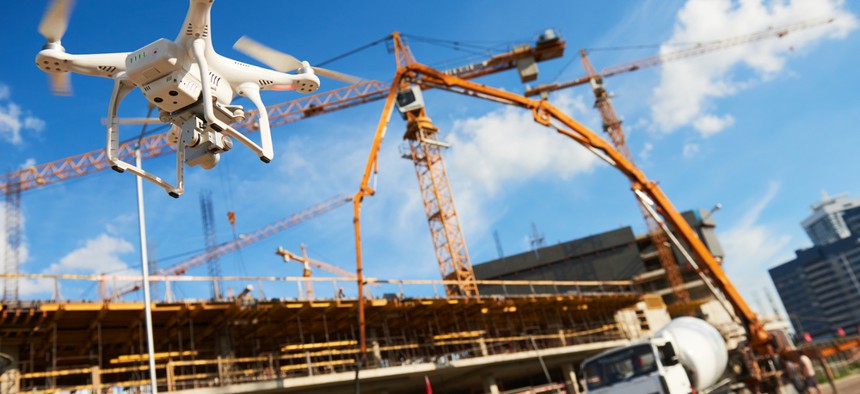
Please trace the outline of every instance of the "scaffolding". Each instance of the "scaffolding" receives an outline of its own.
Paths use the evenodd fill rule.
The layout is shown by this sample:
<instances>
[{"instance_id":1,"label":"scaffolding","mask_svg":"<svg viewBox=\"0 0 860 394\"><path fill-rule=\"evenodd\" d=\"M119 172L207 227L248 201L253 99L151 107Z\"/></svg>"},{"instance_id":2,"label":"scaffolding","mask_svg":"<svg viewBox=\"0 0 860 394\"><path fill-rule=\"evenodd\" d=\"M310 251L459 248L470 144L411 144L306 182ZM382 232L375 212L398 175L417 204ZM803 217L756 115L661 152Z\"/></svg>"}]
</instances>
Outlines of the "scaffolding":
<instances>
[{"instance_id":1,"label":"scaffolding","mask_svg":"<svg viewBox=\"0 0 860 394\"><path fill-rule=\"evenodd\" d=\"M534 351L533 340L542 349L626 339L613 318L617 311L635 304L642 298L629 281L600 282L566 281L477 281L476 285L523 286L538 290L520 296L450 297L437 290L458 283L454 280L389 280L366 278L368 283L393 287L414 286L434 287L435 296L409 297L394 293L365 300L371 356L364 368L383 368ZM312 300L255 298L249 291L221 302L188 301L156 303L152 308L156 345L155 354L160 390L175 390L351 371L360 354L355 317L359 303L356 298L345 298L333 290L328 298ZM98 302L29 302L2 305L0 342L14 348L20 368L19 385L21 392L49 393L62 391L145 386L148 358L145 348L141 302ZM299 278L225 277L221 279L251 282L266 280L296 285L308 281L345 283L353 278ZM116 281L137 279L132 277L106 278L102 276L21 274L16 276L52 280ZM152 276L153 281L206 282L210 277L174 276Z\"/></svg>"}]
</instances>

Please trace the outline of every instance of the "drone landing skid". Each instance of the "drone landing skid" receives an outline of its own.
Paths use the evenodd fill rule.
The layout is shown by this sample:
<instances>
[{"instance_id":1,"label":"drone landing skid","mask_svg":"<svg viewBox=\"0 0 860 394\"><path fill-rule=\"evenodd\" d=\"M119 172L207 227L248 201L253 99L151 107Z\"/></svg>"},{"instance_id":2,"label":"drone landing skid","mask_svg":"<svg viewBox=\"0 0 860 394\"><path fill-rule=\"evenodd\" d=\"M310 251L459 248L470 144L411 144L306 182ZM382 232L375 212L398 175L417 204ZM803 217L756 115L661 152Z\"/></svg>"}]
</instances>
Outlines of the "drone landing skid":
<instances>
[{"instance_id":1,"label":"drone landing skid","mask_svg":"<svg viewBox=\"0 0 860 394\"><path fill-rule=\"evenodd\" d=\"M108 134L107 155L112 169L118 172L130 172L162 187L170 196L177 198L184 193L184 164L211 169L220 161L220 154L233 148L233 138L249 147L262 159L264 155L263 149L245 136L233 128L228 124L245 119L242 106L225 106L215 102L210 102L214 122L205 120L205 102L201 99L191 107L174 113L160 112L159 121L175 125L169 134L170 142L175 144L177 152L176 171L176 186L159 177L123 160L118 156L119 144L119 122L117 114L119 104L135 86L124 74L116 77L113 93L110 101L108 119Z\"/></svg>"},{"instance_id":2,"label":"drone landing skid","mask_svg":"<svg viewBox=\"0 0 860 394\"><path fill-rule=\"evenodd\" d=\"M120 159L118 155L119 145L119 122L117 119L117 113L119 104L136 86L128 80L124 73L115 78L114 87L109 105L109 111L107 121L108 126L107 151L108 160L112 169L118 172L123 172L128 171L158 185L166 190L171 197L178 198L184 191L184 171L185 151L184 147L181 143L177 143L177 185L172 185L160 178L144 170L138 166L127 163Z\"/></svg>"}]
</instances>

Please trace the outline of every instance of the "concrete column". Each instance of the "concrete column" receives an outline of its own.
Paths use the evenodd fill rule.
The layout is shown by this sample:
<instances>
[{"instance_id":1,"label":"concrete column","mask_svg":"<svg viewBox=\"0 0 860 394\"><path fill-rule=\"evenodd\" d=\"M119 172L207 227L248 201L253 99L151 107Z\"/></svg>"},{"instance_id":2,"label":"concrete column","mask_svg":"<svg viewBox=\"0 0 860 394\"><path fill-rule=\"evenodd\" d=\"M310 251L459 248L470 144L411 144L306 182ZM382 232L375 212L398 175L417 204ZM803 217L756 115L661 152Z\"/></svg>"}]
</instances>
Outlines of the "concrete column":
<instances>
[{"instance_id":1,"label":"concrete column","mask_svg":"<svg viewBox=\"0 0 860 394\"><path fill-rule=\"evenodd\" d=\"M567 345L565 335L565 333L563 329L559 329L558 333L560 341L561 346L565 346Z\"/></svg>"},{"instance_id":2,"label":"concrete column","mask_svg":"<svg viewBox=\"0 0 860 394\"><path fill-rule=\"evenodd\" d=\"M481 336L478 340L480 351L481 356L488 356L488 350L485 339Z\"/></svg>"},{"instance_id":3,"label":"concrete column","mask_svg":"<svg viewBox=\"0 0 860 394\"><path fill-rule=\"evenodd\" d=\"M169 360L167 363L165 368L167 385L167 391L176 391L175 383L174 366L173 360Z\"/></svg>"},{"instance_id":4,"label":"concrete column","mask_svg":"<svg viewBox=\"0 0 860 394\"><path fill-rule=\"evenodd\" d=\"M581 392L579 389L578 380L574 368L572 364L563 364L562 367L563 375L565 380L565 384L567 392L571 394L580 394Z\"/></svg>"},{"instance_id":5,"label":"concrete column","mask_svg":"<svg viewBox=\"0 0 860 394\"><path fill-rule=\"evenodd\" d=\"M374 360L377 366L381 366L382 364L382 358L380 345L378 341L373 339L372 344L372 352Z\"/></svg>"},{"instance_id":6,"label":"concrete column","mask_svg":"<svg viewBox=\"0 0 860 394\"><path fill-rule=\"evenodd\" d=\"M500 394L500 392L495 379L494 375L490 374L484 376L483 385L483 392L486 394Z\"/></svg>"},{"instance_id":7,"label":"concrete column","mask_svg":"<svg viewBox=\"0 0 860 394\"><path fill-rule=\"evenodd\" d=\"M97 366L92 366L91 369L91 379L94 393L101 393L101 377L100 368Z\"/></svg>"},{"instance_id":8,"label":"concrete column","mask_svg":"<svg viewBox=\"0 0 860 394\"><path fill-rule=\"evenodd\" d=\"M224 367L222 359L223 358L219 355L217 358L217 370L218 374L217 381L217 386L221 386L225 385L224 376Z\"/></svg>"}]
</instances>

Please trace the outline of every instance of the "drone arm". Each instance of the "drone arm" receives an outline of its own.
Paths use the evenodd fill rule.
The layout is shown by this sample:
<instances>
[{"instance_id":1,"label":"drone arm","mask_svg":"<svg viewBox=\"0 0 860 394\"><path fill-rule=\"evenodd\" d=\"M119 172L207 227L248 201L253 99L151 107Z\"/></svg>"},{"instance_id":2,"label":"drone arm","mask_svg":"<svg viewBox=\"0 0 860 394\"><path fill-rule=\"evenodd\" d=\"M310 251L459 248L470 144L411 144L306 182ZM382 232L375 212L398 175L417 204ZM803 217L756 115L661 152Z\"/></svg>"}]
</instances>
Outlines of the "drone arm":
<instances>
[{"instance_id":1,"label":"drone arm","mask_svg":"<svg viewBox=\"0 0 860 394\"><path fill-rule=\"evenodd\" d=\"M267 163L271 161L272 157L271 148L267 151L227 124L218 120L215 116L213 106L211 90L212 90L209 74L208 62L205 55L206 41L202 39L195 39L192 43L192 53L197 63L199 72L201 76L203 107L204 105L204 117L206 121L212 128L229 136L237 140L256 153L261 160ZM264 147L266 143L264 138ZM269 139L269 145L271 144Z\"/></svg>"},{"instance_id":2,"label":"drone arm","mask_svg":"<svg viewBox=\"0 0 860 394\"><path fill-rule=\"evenodd\" d=\"M192 43L192 51L198 66L202 88L203 103L205 120L211 124L224 125L215 117L212 100L211 83L209 75L208 63L205 56L205 48L206 42L202 39L195 39Z\"/></svg>"},{"instance_id":3,"label":"drone arm","mask_svg":"<svg viewBox=\"0 0 860 394\"><path fill-rule=\"evenodd\" d=\"M269 119L267 109L262 101L260 94L260 89L258 85L251 83L244 83L239 86L239 94L247 98L257 107L259 116L258 120L262 146L263 156L271 160L274 154L271 136Z\"/></svg>"},{"instance_id":4,"label":"drone arm","mask_svg":"<svg viewBox=\"0 0 860 394\"><path fill-rule=\"evenodd\" d=\"M83 55L77 54L71 54L55 49L45 49L38 54L36 60L37 65L46 72L72 72L85 75L112 78L116 77L120 73L125 71L126 65L125 61L128 53L119 53L87 54Z\"/></svg>"},{"instance_id":5,"label":"drone arm","mask_svg":"<svg viewBox=\"0 0 860 394\"><path fill-rule=\"evenodd\" d=\"M112 169L118 172L128 171L136 175L144 178L158 185L163 188L172 196L177 197L183 193L184 189L184 183L183 179L184 173L184 145L180 142L177 148L177 187L169 184L159 177L145 171L139 167L125 162L120 159L118 154L119 148L119 122L117 118L117 114L119 105L129 92L137 87L129 81L124 73L121 73L115 78L113 91L109 104L109 111L107 121L107 157Z\"/></svg>"}]
</instances>

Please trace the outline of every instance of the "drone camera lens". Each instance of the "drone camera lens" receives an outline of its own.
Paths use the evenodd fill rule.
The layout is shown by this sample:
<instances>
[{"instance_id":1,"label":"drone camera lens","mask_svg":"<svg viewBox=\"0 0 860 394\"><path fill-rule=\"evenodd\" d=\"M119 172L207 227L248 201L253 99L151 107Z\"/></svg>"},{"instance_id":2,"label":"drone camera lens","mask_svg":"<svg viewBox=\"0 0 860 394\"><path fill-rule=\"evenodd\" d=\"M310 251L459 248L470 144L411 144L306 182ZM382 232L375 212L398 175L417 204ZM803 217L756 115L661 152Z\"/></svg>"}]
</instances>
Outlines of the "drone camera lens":
<instances>
[{"instance_id":1,"label":"drone camera lens","mask_svg":"<svg viewBox=\"0 0 860 394\"><path fill-rule=\"evenodd\" d=\"M161 97L156 97L152 100L155 101L156 103L160 103L164 101L163 100Z\"/></svg>"}]
</instances>

